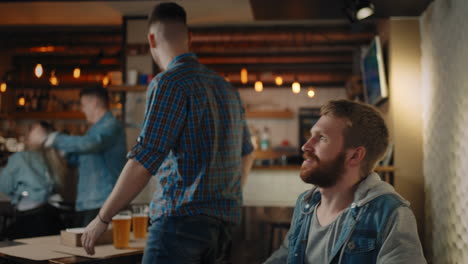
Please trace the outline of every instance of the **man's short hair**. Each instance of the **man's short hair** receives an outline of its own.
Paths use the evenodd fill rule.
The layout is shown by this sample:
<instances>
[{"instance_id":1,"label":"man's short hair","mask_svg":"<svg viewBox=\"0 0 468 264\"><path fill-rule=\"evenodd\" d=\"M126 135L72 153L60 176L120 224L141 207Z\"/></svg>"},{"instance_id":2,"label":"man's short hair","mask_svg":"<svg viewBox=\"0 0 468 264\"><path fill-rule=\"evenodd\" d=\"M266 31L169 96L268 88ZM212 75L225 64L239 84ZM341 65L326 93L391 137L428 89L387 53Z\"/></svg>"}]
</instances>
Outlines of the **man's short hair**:
<instances>
[{"instance_id":1,"label":"man's short hair","mask_svg":"<svg viewBox=\"0 0 468 264\"><path fill-rule=\"evenodd\" d=\"M378 161L380 161L388 146L389 142L389 132L381 113L374 107L370 105L353 101L345 100L335 100L329 102L321 108L321 115L331 115L335 117L346 119L346 128L343 132L345 149L362 146L367 150L361 166L361 174L365 176L372 172Z\"/></svg>"},{"instance_id":2,"label":"man's short hair","mask_svg":"<svg viewBox=\"0 0 468 264\"><path fill-rule=\"evenodd\" d=\"M182 23L183 25L187 25L186 18L186 13L184 9L180 5L170 2L162 3L154 7L154 8L150 14L148 22L149 26L158 22L171 22Z\"/></svg>"},{"instance_id":3,"label":"man's short hair","mask_svg":"<svg viewBox=\"0 0 468 264\"><path fill-rule=\"evenodd\" d=\"M105 88L99 87L89 87L87 88L83 88L80 92L80 98L83 96L93 96L97 98L102 102L104 107L108 107L109 103L109 97L108 92Z\"/></svg>"}]
</instances>

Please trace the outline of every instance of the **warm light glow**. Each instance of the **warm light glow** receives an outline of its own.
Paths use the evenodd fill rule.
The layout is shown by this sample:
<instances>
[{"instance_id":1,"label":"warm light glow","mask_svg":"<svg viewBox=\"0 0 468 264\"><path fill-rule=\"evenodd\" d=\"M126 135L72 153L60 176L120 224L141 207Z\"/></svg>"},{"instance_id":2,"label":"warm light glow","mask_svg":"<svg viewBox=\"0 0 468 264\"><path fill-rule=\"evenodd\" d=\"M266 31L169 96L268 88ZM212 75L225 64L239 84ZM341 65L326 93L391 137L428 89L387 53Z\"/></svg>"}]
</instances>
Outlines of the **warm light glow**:
<instances>
[{"instance_id":1,"label":"warm light glow","mask_svg":"<svg viewBox=\"0 0 468 264\"><path fill-rule=\"evenodd\" d=\"M262 92L263 90L263 83L260 81L256 81L254 85L254 88L256 92Z\"/></svg>"},{"instance_id":2,"label":"warm light glow","mask_svg":"<svg viewBox=\"0 0 468 264\"><path fill-rule=\"evenodd\" d=\"M241 81L242 84L247 84L248 80L248 72L246 68L242 68L240 73Z\"/></svg>"},{"instance_id":3,"label":"warm light glow","mask_svg":"<svg viewBox=\"0 0 468 264\"><path fill-rule=\"evenodd\" d=\"M23 106L25 105L26 101L24 96L20 96L22 97L19 97L18 101L18 105Z\"/></svg>"},{"instance_id":4,"label":"warm light glow","mask_svg":"<svg viewBox=\"0 0 468 264\"><path fill-rule=\"evenodd\" d=\"M55 71L54 69L51 73L51 77L49 79L50 84L54 86L57 86L59 83L58 79L55 75Z\"/></svg>"},{"instance_id":5,"label":"warm light glow","mask_svg":"<svg viewBox=\"0 0 468 264\"><path fill-rule=\"evenodd\" d=\"M277 76L275 79L275 83L277 86L281 86L283 84L283 80L281 76Z\"/></svg>"},{"instance_id":6,"label":"warm light glow","mask_svg":"<svg viewBox=\"0 0 468 264\"><path fill-rule=\"evenodd\" d=\"M226 81L229 82L230 82L230 79L228 75L226 75L225 78Z\"/></svg>"},{"instance_id":7,"label":"warm light glow","mask_svg":"<svg viewBox=\"0 0 468 264\"><path fill-rule=\"evenodd\" d=\"M102 80L102 83L104 87L107 87L109 85L110 81L108 76L104 76Z\"/></svg>"},{"instance_id":8,"label":"warm light glow","mask_svg":"<svg viewBox=\"0 0 468 264\"><path fill-rule=\"evenodd\" d=\"M296 94L300 93L301 87L300 88L300 83L296 81L294 83L293 81L292 88L292 92Z\"/></svg>"},{"instance_id":9,"label":"warm light glow","mask_svg":"<svg viewBox=\"0 0 468 264\"><path fill-rule=\"evenodd\" d=\"M369 5L364 5L359 7L356 14L356 18L359 20L362 20L374 14L374 5L371 3L367 4Z\"/></svg>"},{"instance_id":10,"label":"warm light glow","mask_svg":"<svg viewBox=\"0 0 468 264\"><path fill-rule=\"evenodd\" d=\"M2 93L6 92L7 88L7 84L4 82L3 81L0 85L0 92L2 92Z\"/></svg>"},{"instance_id":11,"label":"warm light glow","mask_svg":"<svg viewBox=\"0 0 468 264\"><path fill-rule=\"evenodd\" d=\"M310 87L307 93L308 97L313 98L315 95L315 91L311 88Z\"/></svg>"},{"instance_id":12,"label":"warm light glow","mask_svg":"<svg viewBox=\"0 0 468 264\"><path fill-rule=\"evenodd\" d=\"M77 79L80 77L81 73L81 71L79 67L76 67L73 72L73 76L76 80Z\"/></svg>"},{"instance_id":13,"label":"warm light glow","mask_svg":"<svg viewBox=\"0 0 468 264\"><path fill-rule=\"evenodd\" d=\"M36 77L39 78L43 75L43 68L41 64L37 64L34 71Z\"/></svg>"}]
</instances>

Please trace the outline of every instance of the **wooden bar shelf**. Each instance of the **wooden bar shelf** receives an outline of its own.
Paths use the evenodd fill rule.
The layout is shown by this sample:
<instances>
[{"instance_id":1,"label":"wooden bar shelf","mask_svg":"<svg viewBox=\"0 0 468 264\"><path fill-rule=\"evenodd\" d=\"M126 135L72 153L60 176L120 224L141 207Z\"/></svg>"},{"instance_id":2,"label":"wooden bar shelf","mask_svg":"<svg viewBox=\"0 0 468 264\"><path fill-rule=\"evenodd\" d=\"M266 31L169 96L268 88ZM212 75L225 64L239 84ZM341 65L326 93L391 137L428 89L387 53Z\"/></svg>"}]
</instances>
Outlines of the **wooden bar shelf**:
<instances>
[{"instance_id":1,"label":"wooden bar shelf","mask_svg":"<svg viewBox=\"0 0 468 264\"><path fill-rule=\"evenodd\" d=\"M270 118L285 119L290 119L294 117L294 112L290 111L291 110L275 111L267 111L251 110L247 110L245 114L246 118L267 118L272 119Z\"/></svg>"}]
</instances>

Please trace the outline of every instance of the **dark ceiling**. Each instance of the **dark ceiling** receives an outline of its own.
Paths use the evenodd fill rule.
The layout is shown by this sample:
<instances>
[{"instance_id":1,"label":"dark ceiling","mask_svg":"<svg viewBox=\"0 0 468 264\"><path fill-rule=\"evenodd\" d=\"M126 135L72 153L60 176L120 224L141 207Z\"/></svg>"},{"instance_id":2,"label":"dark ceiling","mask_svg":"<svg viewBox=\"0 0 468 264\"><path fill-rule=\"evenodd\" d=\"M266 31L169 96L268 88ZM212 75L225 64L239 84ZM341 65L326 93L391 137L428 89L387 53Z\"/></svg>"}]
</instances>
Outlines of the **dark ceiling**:
<instances>
[{"instance_id":1,"label":"dark ceiling","mask_svg":"<svg viewBox=\"0 0 468 264\"><path fill-rule=\"evenodd\" d=\"M344 9L349 3L355 0L268 0L250 0L255 20L259 21L270 20L306 20L329 19L347 19ZM397 16L420 16L432 0L371 0L375 7L375 13L373 18L385 18Z\"/></svg>"},{"instance_id":2,"label":"dark ceiling","mask_svg":"<svg viewBox=\"0 0 468 264\"><path fill-rule=\"evenodd\" d=\"M342 9L350 0L250 0L255 20L260 21L270 20L276 22L241 25L209 25L192 27L191 49L199 56L201 62L225 76L237 87L252 88L254 80L261 79L266 87L277 87L274 83L274 76L282 75L285 81L284 86L289 86L294 80L298 80L305 85L325 87L342 87L351 76L359 73L359 53L362 46L368 45L377 33L376 24L379 20L393 16L420 16L431 0L371 0L375 4L376 14L362 22L349 23ZM29 72L38 61L60 65L65 71L77 64L83 64L94 70L88 73L121 69L123 54L132 49L146 50L145 54L149 56L146 43L137 43L136 47L122 46L123 30L119 27L92 27L78 28L67 27L15 28L0 28L0 48L13 50L16 55L13 59L13 70L15 79L19 81L24 71ZM239 70L246 67L249 71L249 82L245 85L240 83ZM45 52L41 51L41 47L53 47L53 51ZM83 83L70 83L72 87Z\"/></svg>"}]
</instances>

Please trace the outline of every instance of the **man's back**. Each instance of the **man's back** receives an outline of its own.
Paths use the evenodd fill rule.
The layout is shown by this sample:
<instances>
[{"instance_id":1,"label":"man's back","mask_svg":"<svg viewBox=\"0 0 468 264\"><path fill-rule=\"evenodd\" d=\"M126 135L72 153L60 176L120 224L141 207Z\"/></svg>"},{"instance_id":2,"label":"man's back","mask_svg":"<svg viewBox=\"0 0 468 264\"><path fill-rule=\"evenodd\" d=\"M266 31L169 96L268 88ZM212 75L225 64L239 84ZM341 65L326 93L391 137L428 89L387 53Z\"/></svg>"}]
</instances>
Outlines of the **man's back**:
<instances>
[{"instance_id":1,"label":"man's back","mask_svg":"<svg viewBox=\"0 0 468 264\"><path fill-rule=\"evenodd\" d=\"M158 152L167 156L157 172L158 182L161 185L154 197L152 205L153 219L164 216L197 215L201 214L216 217L229 222L240 222L241 189L240 184L242 154L251 152L251 144L242 141L250 138L246 126L239 94L222 78L199 63L193 54L183 54L174 59L166 71L157 76L150 90L144 128L140 138L141 144L148 146L151 142ZM148 139L154 137L154 141Z\"/></svg>"}]
</instances>

